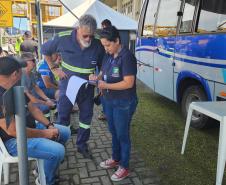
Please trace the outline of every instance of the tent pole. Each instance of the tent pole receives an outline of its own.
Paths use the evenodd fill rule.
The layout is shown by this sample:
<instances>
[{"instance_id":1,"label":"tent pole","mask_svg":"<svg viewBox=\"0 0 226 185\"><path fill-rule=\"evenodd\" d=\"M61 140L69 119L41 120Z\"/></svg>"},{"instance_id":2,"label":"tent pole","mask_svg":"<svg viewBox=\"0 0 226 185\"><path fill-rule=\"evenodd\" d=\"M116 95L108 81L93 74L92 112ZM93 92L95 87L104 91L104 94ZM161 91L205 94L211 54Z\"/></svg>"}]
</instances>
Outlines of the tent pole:
<instances>
[{"instance_id":1,"label":"tent pole","mask_svg":"<svg viewBox=\"0 0 226 185\"><path fill-rule=\"evenodd\" d=\"M42 22L42 18L41 9L40 0L35 0L35 4L36 16L37 24L38 40L38 61L39 59L39 62L42 57L40 52L41 46L43 42L43 33Z\"/></svg>"},{"instance_id":2,"label":"tent pole","mask_svg":"<svg viewBox=\"0 0 226 185\"><path fill-rule=\"evenodd\" d=\"M80 20L79 19L70 9L69 7L68 9L68 5L67 7L61 0L57 0L71 13L76 19Z\"/></svg>"}]
</instances>

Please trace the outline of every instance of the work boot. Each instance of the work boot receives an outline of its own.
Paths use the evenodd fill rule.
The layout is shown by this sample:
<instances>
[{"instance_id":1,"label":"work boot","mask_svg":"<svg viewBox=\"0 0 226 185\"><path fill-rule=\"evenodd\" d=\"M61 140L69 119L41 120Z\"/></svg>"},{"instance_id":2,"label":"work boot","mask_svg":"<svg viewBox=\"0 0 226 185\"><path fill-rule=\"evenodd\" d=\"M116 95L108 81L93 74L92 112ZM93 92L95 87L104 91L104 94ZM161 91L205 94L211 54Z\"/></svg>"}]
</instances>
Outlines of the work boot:
<instances>
[{"instance_id":1,"label":"work boot","mask_svg":"<svg viewBox=\"0 0 226 185\"><path fill-rule=\"evenodd\" d=\"M89 150L88 149L82 150L78 148L77 152L78 151L81 155L82 154L84 158L88 159L92 159L93 158Z\"/></svg>"}]
</instances>

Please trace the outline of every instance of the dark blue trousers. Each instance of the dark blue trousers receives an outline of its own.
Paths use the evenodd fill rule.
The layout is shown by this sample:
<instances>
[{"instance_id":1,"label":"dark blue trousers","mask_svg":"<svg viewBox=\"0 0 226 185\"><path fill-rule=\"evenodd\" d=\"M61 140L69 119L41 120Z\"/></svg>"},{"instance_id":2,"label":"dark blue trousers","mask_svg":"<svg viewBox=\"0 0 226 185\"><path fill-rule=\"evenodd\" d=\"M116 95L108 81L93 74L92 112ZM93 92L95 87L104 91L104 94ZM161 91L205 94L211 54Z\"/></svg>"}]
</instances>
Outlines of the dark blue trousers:
<instances>
[{"instance_id":1,"label":"dark blue trousers","mask_svg":"<svg viewBox=\"0 0 226 185\"><path fill-rule=\"evenodd\" d=\"M90 126L93 114L93 108L94 104L93 100L94 94L94 86L90 85L87 86L87 88L84 84L80 89L77 95L76 102L78 106L79 110L79 131L78 131L76 144L79 149L83 150L87 148L87 143L85 143L89 140L90 134ZM61 80L59 86L60 93L59 94L59 99L57 107L58 111L58 122L63 124L64 125L69 126L70 124L70 114L73 107L73 105L67 97L66 95L66 91L68 80L68 79L64 80Z\"/></svg>"},{"instance_id":2,"label":"dark blue trousers","mask_svg":"<svg viewBox=\"0 0 226 185\"><path fill-rule=\"evenodd\" d=\"M138 103L137 98L138 97L134 97L128 100L122 99L104 99L105 105L105 111L107 118L109 129L112 135L112 159L119 161L120 166L127 168L129 167L129 163L131 147L130 132L130 126L132 117L136 109L137 103Z\"/></svg>"}]
</instances>

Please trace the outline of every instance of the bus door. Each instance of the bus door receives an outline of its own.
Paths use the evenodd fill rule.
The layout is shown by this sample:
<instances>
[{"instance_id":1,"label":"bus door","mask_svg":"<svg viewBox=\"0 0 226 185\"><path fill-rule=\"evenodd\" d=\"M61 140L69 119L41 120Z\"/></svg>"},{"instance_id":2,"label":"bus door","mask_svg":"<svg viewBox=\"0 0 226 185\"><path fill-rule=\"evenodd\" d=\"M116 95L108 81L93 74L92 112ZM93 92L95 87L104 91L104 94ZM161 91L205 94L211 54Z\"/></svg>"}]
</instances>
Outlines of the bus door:
<instances>
[{"instance_id":1,"label":"bus door","mask_svg":"<svg viewBox=\"0 0 226 185\"><path fill-rule=\"evenodd\" d=\"M154 60L153 60L155 49L156 51L156 38L153 37L155 18L155 17L157 10L159 0L146 0L143 6L143 7L140 18L138 31L138 35L136 49L136 55L138 62L138 78L143 82L149 87L154 90L153 72L154 66Z\"/></svg>"},{"instance_id":2,"label":"bus door","mask_svg":"<svg viewBox=\"0 0 226 185\"><path fill-rule=\"evenodd\" d=\"M154 54L154 91L170 99L174 100L174 60L176 36L176 29L177 25L178 17L177 13L179 12L181 4L181 0L161 0L158 12L155 28L155 37L157 38L156 42L157 46L156 51Z\"/></svg>"}]
</instances>

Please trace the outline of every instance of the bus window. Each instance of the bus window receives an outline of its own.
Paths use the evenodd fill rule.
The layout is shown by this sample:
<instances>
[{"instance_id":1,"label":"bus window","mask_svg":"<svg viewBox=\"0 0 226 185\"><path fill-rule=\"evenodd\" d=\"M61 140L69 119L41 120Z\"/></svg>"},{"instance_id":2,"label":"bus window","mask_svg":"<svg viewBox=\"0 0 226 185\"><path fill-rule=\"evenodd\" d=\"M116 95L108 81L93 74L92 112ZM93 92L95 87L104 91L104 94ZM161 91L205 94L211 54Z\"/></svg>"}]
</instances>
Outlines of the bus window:
<instances>
[{"instance_id":1,"label":"bus window","mask_svg":"<svg viewBox=\"0 0 226 185\"><path fill-rule=\"evenodd\" d=\"M142 36L146 37L150 37L153 36L154 26L155 21L155 17L157 10L159 0L149 0L146 11L144 23L143 27Z\"/></svg>"},{"instance_id":2,"label":"bus window","mask_svg":"<svg viewBox=\"0 0 226 185\"><path fill-rule=\"evenodd\" d=\"M201 9L199 19L198 27L197 32L200 33L212 32L221 31L226 31L226 11L225 6L226 8L226 4L225 0L218 0L217 2L212 0L205 0L201 1Z\"/></svg>"},{"instance_id":3,"label":"bus window","mask_svg":"<svg viewBox=\"0 0 226 185\"><path fill-rule=\"evenodd\" d=\"M160 4L160 8L158 14L158 18L155 33L156 36L165 36L176 35L176 30L177 22L178 18L177 13L180 9L181 1L179 0L162 0Z\"/></svg>"},{"instance_id":4,"label":"bus window","mask_svg":"<svg viewBox=\"0 0 226 185\"><path fill-rule=\"evenodd\" d=\"M186 0L185 3L183 13L183 15L180 27L180 33L188 33L192 32L192 25L195 9L196 4L197 0Z\"/></svg>"}]
</instances>

